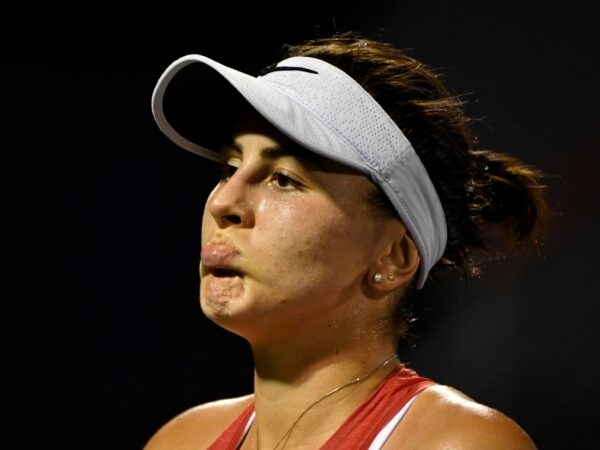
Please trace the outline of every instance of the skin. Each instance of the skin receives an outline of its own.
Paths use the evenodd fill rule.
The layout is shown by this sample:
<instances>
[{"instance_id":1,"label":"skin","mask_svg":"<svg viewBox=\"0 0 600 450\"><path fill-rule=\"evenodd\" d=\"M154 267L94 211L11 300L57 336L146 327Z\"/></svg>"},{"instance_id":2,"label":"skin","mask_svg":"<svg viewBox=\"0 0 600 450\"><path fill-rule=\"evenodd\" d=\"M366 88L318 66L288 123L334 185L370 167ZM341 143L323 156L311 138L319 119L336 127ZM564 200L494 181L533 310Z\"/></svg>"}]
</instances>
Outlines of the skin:
<instances>
[{"instance_id":1,"label":"skin","mask_svg":"<svg viewBox=\"0 0 600 450\"><path fill-rule=\"evenodd\" d=\"M304 410L332 389L375 369L372 375L360 383L347 387L312 407L295 427L284 448L313 450L320 447L393 369L394 363L377 368L394 353L395 344L393 332L384 318L417 270L419 258L416 249L400 220L378 216L368 208L367 198L374 186L365 176L333 162L296 149L292 143L254 114L244 116L234 133L232 142L221 151L225 175L207 199L203 220L201 266L201 307L205 315L221 326L250 342L255 362L255 395L213 402L192 408L169 421L148 441L145 450L207 448L253 399L257 417L242 445L241 449L272 449ZM386 443L383 449L501 449L530 450L536 448L525 432L513 420L449 387L436 386L421 393ZM381 284L372 282L377 271L387 276Z\"/></svg>"}]
</instances>

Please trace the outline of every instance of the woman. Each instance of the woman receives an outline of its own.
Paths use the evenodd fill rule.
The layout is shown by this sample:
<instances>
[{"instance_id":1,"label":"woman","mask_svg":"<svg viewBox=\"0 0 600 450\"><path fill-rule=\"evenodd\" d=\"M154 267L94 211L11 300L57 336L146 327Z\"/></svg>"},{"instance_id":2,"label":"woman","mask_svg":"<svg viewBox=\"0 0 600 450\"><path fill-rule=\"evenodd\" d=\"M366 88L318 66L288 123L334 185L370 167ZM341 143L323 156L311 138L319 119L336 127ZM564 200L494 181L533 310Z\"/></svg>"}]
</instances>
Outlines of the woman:
<instances>
[{"instance_id":1,"label":"woman","mask_svg":"<svg viewBox=\"0 0 600 450\"><path fill-rule=\"evenodd\" d=\"M532 237L545 208L538 172L503 154L477 149L459 100L451 95L432 70L393 46L351 32L286 47L283 60L254 78L199 55L189 55L174 62L162 75L153 94L153 114L161 130L181 147L222 164L222 178L206 201L202 227L201 278L201 308L209 319L250 342L255 364L254 392L246 396L199 405L175 417L152 436L145 449L462 449L535 449L534 443L521 427L504 414L406 368L396 355L397 345L407 332L413 298L429 277L446 270L478 271L472 255L487 246L486 226L493 225L495 238L501 224L508 243L523 243Z\"/></svg>"}]
</instances>

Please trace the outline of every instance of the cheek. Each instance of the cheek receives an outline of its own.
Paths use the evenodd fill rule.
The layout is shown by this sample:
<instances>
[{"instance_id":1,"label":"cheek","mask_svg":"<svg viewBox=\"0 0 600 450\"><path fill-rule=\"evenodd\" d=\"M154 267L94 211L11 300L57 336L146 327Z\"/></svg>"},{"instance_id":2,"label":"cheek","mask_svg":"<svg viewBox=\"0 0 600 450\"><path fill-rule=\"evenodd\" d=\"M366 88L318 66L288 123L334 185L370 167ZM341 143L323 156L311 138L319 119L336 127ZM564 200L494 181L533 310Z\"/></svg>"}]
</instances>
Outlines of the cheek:
<instances>
[{"instance_id":1,"label":"cheek","mask_svg":"<svg viewBox=\"0 0 600 450\"><path fill-rule=\"evenodd\" d=\"M310 204L292 201L286 204L269 205L265 204L262 210L264 219L260 222L260 229L258 235L270 241L265 246L270 256L284 259L288 267L302 265L304 271L310 271L324 265L329 265L333 259L338 259L341 249L347 251L350 241L354 240L353 233L348 230L348 218L330 204L326 202L315 202Z\"/></svg>"}]
</instances>

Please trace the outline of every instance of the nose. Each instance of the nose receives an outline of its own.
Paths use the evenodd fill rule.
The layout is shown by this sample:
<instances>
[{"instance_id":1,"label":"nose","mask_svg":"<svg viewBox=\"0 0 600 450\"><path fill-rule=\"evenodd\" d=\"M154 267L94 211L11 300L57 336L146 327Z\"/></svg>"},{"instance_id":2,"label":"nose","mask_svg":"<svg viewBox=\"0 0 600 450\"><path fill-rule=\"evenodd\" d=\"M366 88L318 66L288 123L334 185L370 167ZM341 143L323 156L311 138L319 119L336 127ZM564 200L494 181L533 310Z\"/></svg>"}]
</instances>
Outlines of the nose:
<instances>
[{"instance_id":1,"label":"nose","mask_svg":"<svg viewBox=\"0 0 600 450\"><path fill-rule=\"evenodd\" d=\"M241 170L238 170L228 178L220 181L208 198L207 206L210 213L220 228L224 228L233 226L242 227L252 227L254 222L254 217L250 198L252 189L251 184L245 178L245 176Z\"/></svg>"}]
</instances>

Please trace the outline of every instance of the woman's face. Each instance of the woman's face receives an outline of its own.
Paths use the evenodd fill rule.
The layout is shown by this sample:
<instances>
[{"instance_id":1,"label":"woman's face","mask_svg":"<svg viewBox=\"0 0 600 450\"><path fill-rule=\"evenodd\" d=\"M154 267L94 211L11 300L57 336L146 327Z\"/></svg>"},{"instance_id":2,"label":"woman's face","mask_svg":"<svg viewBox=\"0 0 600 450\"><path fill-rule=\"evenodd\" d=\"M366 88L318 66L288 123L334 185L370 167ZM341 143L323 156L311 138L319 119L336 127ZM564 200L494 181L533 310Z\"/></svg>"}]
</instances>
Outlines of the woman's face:
<instances>
[{"instance_id":1,"label":"woman's face","mask_svg":"<svg viewBox=\"0 0 600 450\"><path fill-rule=\"evenodd\" d=\"M386 226L401 226L397 220L378 217L369 208L367 200L375 186L362 174L298 148L262 120L254 116L241 122L232 136L232 142L222 149L223 177L207 199L203 217L201 267L201 306L207 316L228 329L249 336L277 326L282 330L301 326L315 320L326 320L327 314L336 317L335 311L363 294L364 284L369 268L387 242Z\"/></svg>"}]
</instances>

